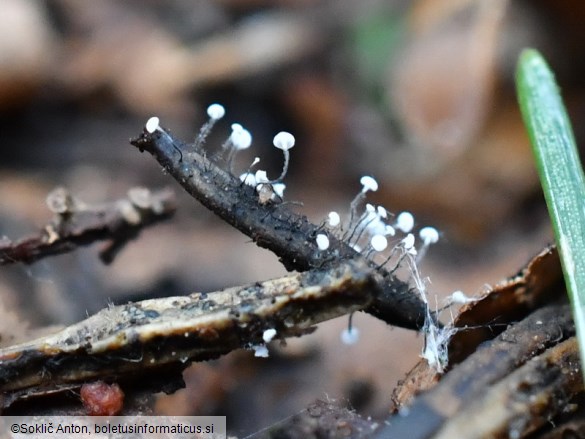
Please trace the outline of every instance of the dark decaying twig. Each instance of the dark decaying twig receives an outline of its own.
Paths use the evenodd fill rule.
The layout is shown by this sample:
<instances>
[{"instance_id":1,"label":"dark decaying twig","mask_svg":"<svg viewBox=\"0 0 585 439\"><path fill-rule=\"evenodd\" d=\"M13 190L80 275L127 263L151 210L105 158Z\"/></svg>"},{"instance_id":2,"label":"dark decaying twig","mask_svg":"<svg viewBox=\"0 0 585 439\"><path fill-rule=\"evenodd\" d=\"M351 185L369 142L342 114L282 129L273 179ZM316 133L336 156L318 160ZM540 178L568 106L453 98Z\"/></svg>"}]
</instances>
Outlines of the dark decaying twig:
<instances>
[{"instance_id":1,"label":"dark decaying twig","mask_svg":"<svg viewBox=\"0 0 585 439\"><path fill-rule=\"evenodd\" d=\"M335 269L317 270L243 287L236 287L213 293L195 293L189 296L169 297L110 307L83 321L52 335L26 343L0 350L0 390L3 406L7 407L17 400L50 393L97 379L114 380L123 384L126 379L135 380L137 376L159 376L161 372L171 370L176 375L192 362L212 359L236 349L257 347L263 350L268 338L282 339L311 331L315 324L366 307L372 299L368 292L375 284L372 271L360 261L348 261L339 265Z\"/></svg>"},{"instance_id":2,"label":"dark decaying twig","mask_svg":"<svg viewBox=\"0 0 585 439\"><path fill-rule=\"evenodd\" d=\"M456 413L434 438L445 439L456 437L490 437L499 436L521 437L531 433L545 425L555 416L566 411L572 398L578 393L584 391L580 366L577 340L574 336L548 349L540 355L531 359L502 380L488 389Z\"/></svg>"},{"instance_id":3,"label":"dark decaying twig","mask_svg":"<svg viewBox=\"0 0 585 439\"><path fill-rule=\"evenodd\" d=\"M539 309L520 322L511 326L492 341L486 342L473 354L447 374L435 388L417 398L411 406L389 420L388 424L378 431L376 438L399 437L408 437L412 439L434 439L454 437L520 437L542 426L555 416L566 410L572 397L583 390L574 326L569 305L553 305Z\"/></svg>"},{"instance_id":4,"label":"dark decaying twig","mask_svg":"<svg viewBox=\"0 0 585 439\"><path fill-rule=\"evenodd\" d=\"M129 241L137 237L141 229L166 219L173 215L176 209L176 200L173 192L169 189L152 192L144 188L134 188L129 191L127 198L97 206L88 205L73 197L66 189L58 188L47 195L47 203L54 216L53 220L42 229L38 235L25 238L13 243L6 238L0 239L0 266L19 262L29 264L48 256L70 252L81 246L88 245L96 241L110 241L100 253L100 258L106 263L112 262L119 250Z\"/></svg>"},{"instance_id":5,"label":"dark decaying twig","mask_svg":"<svg viewBox=\"0 0 585 439\"><path fill-rule=\"evenodd\" d=\"M407 284L384 269L380 268L350 247L347 243L330 236L330 244L327 250L319 250L314 240L320 230L319 226L311 223L306 217L293 212L284 205L270 201L262 203L253 188L240 182L238 178L221 168L192 145L184 144L165 131L157 130L151 133L144 129L139 137L130 142L141 151L147 151L172 175L187 192L225 221L250 237L258 245L273 251L288 270L306 271L311 269L331 267L344 260L360 260L375 270L375 284L371 290L373 301L365 311L393 325L414 329L420 328L424 325L425 308L423 303Z\"/></svg>"}]
</instances>

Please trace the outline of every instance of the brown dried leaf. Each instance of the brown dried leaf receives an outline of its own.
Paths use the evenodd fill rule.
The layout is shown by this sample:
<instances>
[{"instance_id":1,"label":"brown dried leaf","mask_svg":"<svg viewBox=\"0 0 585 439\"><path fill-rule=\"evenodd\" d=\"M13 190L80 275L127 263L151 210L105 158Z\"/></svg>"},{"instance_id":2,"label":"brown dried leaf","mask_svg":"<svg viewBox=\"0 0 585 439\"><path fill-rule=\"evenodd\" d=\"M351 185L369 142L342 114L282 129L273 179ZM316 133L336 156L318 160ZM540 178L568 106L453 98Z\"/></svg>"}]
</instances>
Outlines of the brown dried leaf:
<instances>
[{"instance_id":1,"label":"brown dried leaf","mask_svg":"<svg viewBox=\"0 0 585 439\"><path fill-rule=\"evenodd\" d=\"M561 266L555 246L549 246L536 255L518 274L497 285L484 294L480 300L469 303L461 308L455 319L454 325L459 328L473 328L456 332L449 345L449 365L453 366L461 362L477 349L480 343L492 339L510 324L522 319L539 306L563 296L558 293L563 290ZM411 403L415 396L435 386L442 377L422 359L398 385L392 396L393 403L392 412Z\"/></svg>"},{"instance_id":2,"label":"brown dried leaf","mask_svg":"<svg viewBox=\"0 0 585 439\"><path fill-rule=\"evenodd\" d=\"M484 341L491 339L504 329L506 325L522 319L532 311L544 303L563 298L565 294L561 267L556 247L550 246L544 249L537 255L516 275L495 286L483 296L481 300L467 304L460 311L455 320L455 326L461 328L469 327L474 329L459 331L453 336L449 348L450 364L456 364L464 359Z\"/></svg>"}]
</instances>

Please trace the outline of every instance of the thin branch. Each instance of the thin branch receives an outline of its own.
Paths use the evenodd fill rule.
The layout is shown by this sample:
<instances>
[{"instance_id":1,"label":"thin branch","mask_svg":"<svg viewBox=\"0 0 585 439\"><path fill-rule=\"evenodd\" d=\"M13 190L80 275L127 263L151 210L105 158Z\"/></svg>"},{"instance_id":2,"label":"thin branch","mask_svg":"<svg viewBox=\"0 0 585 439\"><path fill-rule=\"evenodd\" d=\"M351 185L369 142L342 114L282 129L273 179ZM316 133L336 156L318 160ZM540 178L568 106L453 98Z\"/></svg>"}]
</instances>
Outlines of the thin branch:
<instances>
[{"instance_id":1,"label":"thin branch","mask_svg":"<svg viewBox=\"0 0 585 439\"><path fill-rule=\"evenodd\" d=\"M18 262L28 264L49 256L70 252L81 246L85 246L103 240L109 241L108 245L100 252L100 257L104 263L111 263L116 255L127 242L136 238L143 228L167 219L173 215L176 209L176 202L174 194L169 188L152 193L145 188L134 188L129 191L127 198L98 206L89 206L75 198L66 189L58 188L47 195L47 203L50 209L55 215L52 221L43 228L38 235L22 239L14 243L6 238L0 239L0 266Z\"/></svg>"},{"instance_id":2,"label":"thin branch","mask_svg":"<svg viewBox=\"0 0 585 439\"><path fill-rule=\"evenodd\" d=\"M407 284L365 258L344 242L329 235L329 249L320 251L315 242L316 235L320 232L319 226L311 223L306 217L291 211L284 205L270 201L262 202L252 187L242 183L232 174L222 169L206 157L203 152L174 138L167 132L158 129L151 133L144 129L142 134L130 142L141 151L148 151L178 183L190 194L222 219L248 236L259 246L270 250L277 255L288 270L306 271L311 269L331 267L343 260L358 260L375 270L375 285L371 292L374 301L365 311L393 325L414 329L420 329L424 322L424 305L410 289Z\"/></svg>"},{"instance_id":3,"label":"thin branch","mask_svg":"<svg viewBox=\"0 0 585 439\"><path fill-rule=\"evenodd\" d=\"M349 261L329 270L317 270L241 287L235 287L212 293L195 293L189 296L169 297L110 307L85 320L47 337L0 350L0 402L6 407L16 400L47 394L97 379L114 379L118 382L133 380L138 376L149 377L141 386L146 387L150 379L165 370L177 371L186 367L193 361L203 361L216 358L235 349L263 346L266 341L265 331L269 330L270 336L278 340L310 332L315 324L361 309L372 300L368 292L375 284L372 269L358 262Z\"/></svg>"}]
</instances>

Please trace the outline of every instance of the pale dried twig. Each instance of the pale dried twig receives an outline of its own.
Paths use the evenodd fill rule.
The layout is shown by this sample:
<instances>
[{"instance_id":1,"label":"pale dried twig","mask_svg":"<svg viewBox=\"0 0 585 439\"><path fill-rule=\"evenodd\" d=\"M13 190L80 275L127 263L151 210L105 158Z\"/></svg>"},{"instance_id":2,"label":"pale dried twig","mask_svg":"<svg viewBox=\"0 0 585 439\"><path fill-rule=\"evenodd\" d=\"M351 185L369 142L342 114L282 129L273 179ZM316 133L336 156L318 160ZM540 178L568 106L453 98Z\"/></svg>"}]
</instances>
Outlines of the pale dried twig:
<instances>
[{"instance_id":1,"label":"pale dried twig","mask_svg":"<svg viewBox=\"0 0 585 439\"><path fill-rule=\"evenodd\" d=\"M48 256L70 252L81 246L85 246L98 241L110 241L100 254L100 258L106 263L110 263L122 247L129 241L136 238L143 228L167 219L173 215L176 209L176 200L173 192L169 189L152 192L144 188L134 188L129 191L127 198L97 206L88 205L73 197L65 188L58 188L47 195L47 204L55 216L37 235L22 239L14 243L5 237L0 240L0 266L19 262L29 264Z\"/></svg>"},{"instance_id":2,"label":"pale dried twig","mask_svg":"<svg viewBox=\"0 0 585 439\"><path fill-rule=\"evenodd\" d=\"M312 330L313 325L366 307L373 300L369 291L376 285L372 270L361 262L348 261L333 269L311 271L307 273L291 275L275 280L209 293L196 293L186 296L155 299L119 306L112 306L83 321L52 335L26 343L0 350L0 391L3 395L2 403L7 407L15 400L56 391L97 379L114 379L119 381L145 374L152 376L171 366L173 371L180 371L192 361L200 361L212 359L236 349L263 345L267 329L277 339L300 335Z\"/></svg>"}]
</instances>

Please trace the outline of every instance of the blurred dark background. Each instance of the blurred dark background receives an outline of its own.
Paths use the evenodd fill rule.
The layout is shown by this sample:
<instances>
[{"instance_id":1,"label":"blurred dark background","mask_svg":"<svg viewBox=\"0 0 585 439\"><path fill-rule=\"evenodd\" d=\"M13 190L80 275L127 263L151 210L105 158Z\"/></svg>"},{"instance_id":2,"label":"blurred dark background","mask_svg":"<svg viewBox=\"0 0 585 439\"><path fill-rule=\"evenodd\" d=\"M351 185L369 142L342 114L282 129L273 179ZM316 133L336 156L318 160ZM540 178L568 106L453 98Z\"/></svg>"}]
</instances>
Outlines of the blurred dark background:
<instances>
[{"instance_id":1,"label":"blurred dark background","mask_svg":"<svg viewBox=\"0 0 585 439\"><path fill-rule=\"evenodd\" d=\"M364 173L376 177L381 189L370 198L393 212L411 210L420 226L433 224L443 236L424 261L421 272L430 277L430 291L439 297L459 289L471 295L513 273L551 239L547 215L515 97L514 72L518 52L528 46L540 48L555 70L579 140L583 138L585 58L585 4L576 0L416 0L324 0L130 0L126 1L54 0L38 1L0 0L0 235L14 240L36 231L51 218L43 202L50 189L63 185L85 202L97 203L122 197L131 186L174 187L180 197L179 212L170 222L145 231L108 268L99 263L96 246L26 266L2 267L0 278L0 336L4 345L29 337L35 328L73 323L113 302L205 291L276 277L285 273L276 258L221 222L186 195L149 156L140 154L127 140L140 132L147 118L156 114L164 127L186 140L193 138L205 121L207 105L220 101L228 111L207 142L208 151L216 151L228 136L230 124L238 121L253 133L253 147L238 157L237 168L244 170L257 155L270 175L279 175L283 159L270 142L276 131L291 131L297 138L288 175L286 199L303 202L302 212L318 223L332 210L347 212ZM186 372L187 389L156 401L158 414L226 414L231 432L244 436L301 410L316 398L347 398L362 414L380 417L387 413L391 388L416 361L423 339L360 314L353 319L363 338L355 347L342 345L338 337L348 320L340 319L321 325L317 333L272 349L271 359L255 359L252 352L235 352L213 363L195 365Z\"/></svg>"}]
</instances>

